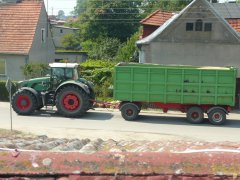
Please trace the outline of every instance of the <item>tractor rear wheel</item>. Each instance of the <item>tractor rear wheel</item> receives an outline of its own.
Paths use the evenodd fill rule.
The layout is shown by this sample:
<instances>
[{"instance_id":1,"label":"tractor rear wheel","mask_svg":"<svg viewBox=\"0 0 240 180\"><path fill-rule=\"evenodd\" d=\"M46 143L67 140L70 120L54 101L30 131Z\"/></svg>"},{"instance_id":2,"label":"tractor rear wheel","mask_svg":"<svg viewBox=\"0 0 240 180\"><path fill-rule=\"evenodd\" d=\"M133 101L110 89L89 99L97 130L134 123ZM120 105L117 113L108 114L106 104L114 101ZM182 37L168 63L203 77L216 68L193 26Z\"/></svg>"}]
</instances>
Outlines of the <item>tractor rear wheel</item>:
<instances>
[{"instance_id":1,"label":"tractor rear wheel","mask_svg":"<svg viewBox=\"0 0 240 180\"><path fill-rule=\"evenodd\" d=\"M88 109L89 107L89 99L87 94L82 89L72 86L67 86L60 90L56 97L56 105L58 112L64 116L69 117L75 117L83 115Z\"/></svg>"},{"instance_id":2,"label":"tractor rear wheel","mask_svg":"<svg viewBox=\"0 0 240 180\"><path fill-rule=\"evenodd\" d=\"M12 100L12 107L15 112L20 115L28 115L33 113L37 108L37 101L35 96L30 92L26 90L19 90L13 95Z\"/></svg>"}]
</instances>

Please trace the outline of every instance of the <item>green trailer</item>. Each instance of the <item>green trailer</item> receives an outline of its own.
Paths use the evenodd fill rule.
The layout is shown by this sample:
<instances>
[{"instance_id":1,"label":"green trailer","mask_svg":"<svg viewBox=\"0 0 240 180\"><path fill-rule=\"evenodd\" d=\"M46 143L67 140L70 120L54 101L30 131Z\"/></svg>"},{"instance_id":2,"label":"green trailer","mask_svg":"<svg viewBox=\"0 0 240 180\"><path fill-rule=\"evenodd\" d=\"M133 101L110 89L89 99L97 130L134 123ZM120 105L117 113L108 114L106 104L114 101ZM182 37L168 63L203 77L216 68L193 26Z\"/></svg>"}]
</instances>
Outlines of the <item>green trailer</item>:
<instances>
[{"instance_id":1,"label":"green trailer","mask_svg":"<svg viewBox=\"0 0 240 180\"><path fill-rule=\"evenodd\" d=\"M143 105L145 106L159 108L166 112L170 109L179 110L186 113L188 121L192 123L202 123L205 112L207 114L209 119L212 124L223 124L226 120L226 115L235 104L236 90L236 83L237 69L233 67L217 67L195 66L166 65L152 64L146 64L120 63L115 67L114 74L114 99L121 101L120 110L124 119L128 120L132 120L136 119Z\"/></svg>"}]
</instances>

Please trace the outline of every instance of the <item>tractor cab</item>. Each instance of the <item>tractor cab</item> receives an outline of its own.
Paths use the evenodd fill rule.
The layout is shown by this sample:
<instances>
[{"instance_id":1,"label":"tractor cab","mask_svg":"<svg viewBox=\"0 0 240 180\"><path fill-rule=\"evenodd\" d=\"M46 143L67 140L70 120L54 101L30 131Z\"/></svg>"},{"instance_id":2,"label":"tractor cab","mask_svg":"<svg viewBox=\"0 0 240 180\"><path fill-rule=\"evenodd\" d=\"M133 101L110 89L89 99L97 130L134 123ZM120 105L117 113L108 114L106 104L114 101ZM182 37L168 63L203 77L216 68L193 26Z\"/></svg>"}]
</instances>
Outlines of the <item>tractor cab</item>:
<instances>
[{"instance_id":1,"label":"tractor cab","mask_svg":"<svg viewBox=\"0 0 240 180\"><path fill-rule=\"evenodd\" d=\"M49 64L51 72L49 73L51 73L50 78L51 76L51 81L53 85L54 86L56 87L63 82L67 80L77 80L79 78L78 75L78 69L79 65L76 63L52 63L50 64Z\"/></svg>"}]
</instances>

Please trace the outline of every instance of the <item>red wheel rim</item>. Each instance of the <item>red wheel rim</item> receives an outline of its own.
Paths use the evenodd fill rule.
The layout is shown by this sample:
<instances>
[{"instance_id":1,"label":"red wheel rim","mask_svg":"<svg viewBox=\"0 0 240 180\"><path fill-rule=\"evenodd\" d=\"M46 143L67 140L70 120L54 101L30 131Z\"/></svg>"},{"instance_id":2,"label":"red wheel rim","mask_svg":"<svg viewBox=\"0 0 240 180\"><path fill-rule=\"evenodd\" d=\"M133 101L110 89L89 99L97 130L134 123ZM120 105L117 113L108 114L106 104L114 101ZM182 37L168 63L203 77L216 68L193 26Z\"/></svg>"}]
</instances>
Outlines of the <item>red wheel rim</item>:
<instances>
[{"instance_id":1,"label":"red wheel rim","mask_svg":"<svg viewBox=\"0 0 240 180\"><path fill-rule=\"evenodd\" d=\"M221 121L223 118L221 114L219 113L214 113L213 116L213 120L217 122Z\"/></svg>"},{"instance_id":2,"label":"red wheel rim","mask_svg":"<svg viewBox=\"0 0 240 180\"><path fill-rule=\"evenodd\" d=\"M70 111L74 111L75 110L79 107L80 103L80 101L78 97L74 94L68 94L66 95L65 95L62 101L62 104L64 108Z\"/></svg>"},{"instance_id":3,"label":"red wheel rim","mask_svg":"<svg viewBox=\"0 0 240 180\"><path fill-rule=\"evenodd\" d=\"M191 115L192 119L196 119L199 118L199 113L197 112L193 112Z\"/></svg>"},{"instance_id":4,"label":"red wheel rim","mask_svg":"<svg viewBox=\"0 0 240 180\"><path fill-rule=\"evenodd\" d=\"M126 112L127 115L129 116L133 115L133 110L131 109L127 109Z\"/></svg>"},{"instance_id":5,"label":"red wheel rim","mask_svg":"<svg viewBox=\"0 0 240 180\"><path fill-rule=\"evenodd\" d=\"M25 95L22 95L18 97L16 103L18 108L22 110L27 110L31 105L31 101L29 97Z\"/></svg>"}]
</instances>

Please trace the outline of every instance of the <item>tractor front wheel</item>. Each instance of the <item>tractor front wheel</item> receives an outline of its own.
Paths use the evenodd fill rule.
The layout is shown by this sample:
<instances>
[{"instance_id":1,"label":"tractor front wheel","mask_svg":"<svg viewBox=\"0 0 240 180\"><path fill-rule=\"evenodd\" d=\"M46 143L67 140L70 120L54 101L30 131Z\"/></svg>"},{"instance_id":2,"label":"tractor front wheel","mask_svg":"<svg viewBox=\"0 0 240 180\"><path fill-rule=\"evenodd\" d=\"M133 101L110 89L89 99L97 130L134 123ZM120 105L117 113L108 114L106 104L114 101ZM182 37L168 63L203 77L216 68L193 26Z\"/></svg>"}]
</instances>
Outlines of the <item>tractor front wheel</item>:
<instances>
[{"instance_id":1,"label":"tractor front wheel","mask_svg":"<svg viewBox=\"0 0 240 180\"><path fill-rule=\"evenodd\" d=\"M67 86L60 90L56 97L56 106L58 110L58 112L64 116L69 117L75 117L83 115L88 109L89 107L89 99L87 94L82 89L72 86Z\"/></svg>"},{"instance_id":2,"label":"tractor front wheel","mask_svg":"<svg viewBox=\"0 0 240 180\"><path fill-rule=\"evenodd\" d=\"M12 107L15 112L20 115L28 115L33 113L37 108L37 101L35 96L30 92L26 90L19 90L13 95L12 102Z\"/></svg>"}]
</instances>

